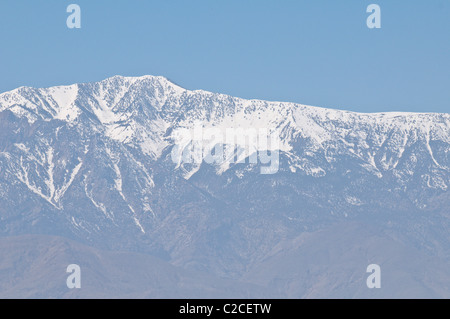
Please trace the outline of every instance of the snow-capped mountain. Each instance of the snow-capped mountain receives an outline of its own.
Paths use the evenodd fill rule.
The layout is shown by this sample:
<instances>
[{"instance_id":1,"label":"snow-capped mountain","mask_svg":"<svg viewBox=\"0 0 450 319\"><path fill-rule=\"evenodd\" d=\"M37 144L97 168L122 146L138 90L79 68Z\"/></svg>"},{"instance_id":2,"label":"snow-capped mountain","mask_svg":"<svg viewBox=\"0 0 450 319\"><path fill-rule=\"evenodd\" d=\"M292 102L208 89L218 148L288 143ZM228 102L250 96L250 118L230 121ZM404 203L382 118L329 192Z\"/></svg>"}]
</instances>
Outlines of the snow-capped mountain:
<instances>
[{"instance_id":1,"label":"snow-capped mountain","mask_svg":"<svg viewBox=\"0 0 450 319\"><path fill-rule=\"evenodd\" d=\"M99 82L41 89L22 87L0 95L0 231L2 235L42 234L63 236L104 249L122 249L155 255L177 266L258 283L254 273L249 277L248 273L260 268L277 254L286 253L286 247L297 247L301 237L340 223L358 223L375 228L375 232L446 263L450 261L449 219L450 195L450 114L386 113L366 114L321 108L290 103L249 100L198 90L187 90L162 77L151 76L135 77L116 76ZM199 163L187 163L173 155L175 146L182 152L196 144L195 135L185 134L199 127L224 132L228 129L264 129L278 144L257 144L245 153L245 139L237 139L232 146L233 155L222 162L209 164L202 153ZM278 153L277 172L261 174L263 164L246 161L251 155L268 151ZM218 144L226 145L229 141L220 134L209 146L208 152ZM301 288L294 291L291 296L316 295ZM278 272L271 270L275 281Z\"/></svg>"}]
</instances>

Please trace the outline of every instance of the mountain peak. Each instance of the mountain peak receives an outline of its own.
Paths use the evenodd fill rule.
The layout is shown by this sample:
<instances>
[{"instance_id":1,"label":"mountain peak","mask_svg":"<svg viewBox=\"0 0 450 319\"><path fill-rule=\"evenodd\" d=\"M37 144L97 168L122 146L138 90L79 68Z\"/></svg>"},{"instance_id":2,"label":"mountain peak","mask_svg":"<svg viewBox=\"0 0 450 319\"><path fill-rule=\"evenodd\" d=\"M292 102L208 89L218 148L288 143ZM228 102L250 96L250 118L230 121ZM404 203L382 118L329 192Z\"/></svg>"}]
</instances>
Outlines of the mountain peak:
<instances>
[{"instance_id":1,"label":"mountain peak","mask_svg":"<svg viewBox=\"0 0 450 319\"><path fill-rule=\"evenodd\" d=\"M149 75L133 76L115 75L102 80L98 82L107 82L128 81L133 82L147 80L157 82L162 82L174 84L164 76L156 75Z\"/></svg>"}]
</instances>

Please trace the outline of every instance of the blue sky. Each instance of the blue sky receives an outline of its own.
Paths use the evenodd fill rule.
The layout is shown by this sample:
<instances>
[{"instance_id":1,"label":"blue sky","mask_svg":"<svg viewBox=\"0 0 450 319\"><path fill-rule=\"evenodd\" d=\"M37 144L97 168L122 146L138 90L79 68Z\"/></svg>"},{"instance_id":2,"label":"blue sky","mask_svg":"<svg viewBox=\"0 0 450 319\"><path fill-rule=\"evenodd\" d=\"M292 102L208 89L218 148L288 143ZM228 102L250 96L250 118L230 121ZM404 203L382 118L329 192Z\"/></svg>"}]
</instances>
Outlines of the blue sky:
<instances>
[{"instance_id":1,"label":"blue sky","mask_svg":"<svg viewBox=\"0 0 450 319\"><path fill-rule=\"evenodd\" d=\"M148 74L165 76L187 89L203 89L241 97L285 101L365 112L398 111L427 112L450 112L450 0L390 0L386 1L342 0L277 1L255 0L197 0L125 1L1 0L0 5L0 93L23 85L42 87L79 82L97 81L116 74L134 76ZM381 6L382 28L375 30L366 27L366 8L371 2ZM81 6L82 29L68 29L66 7L73 2Z\"/></svg>"}]
</instances>

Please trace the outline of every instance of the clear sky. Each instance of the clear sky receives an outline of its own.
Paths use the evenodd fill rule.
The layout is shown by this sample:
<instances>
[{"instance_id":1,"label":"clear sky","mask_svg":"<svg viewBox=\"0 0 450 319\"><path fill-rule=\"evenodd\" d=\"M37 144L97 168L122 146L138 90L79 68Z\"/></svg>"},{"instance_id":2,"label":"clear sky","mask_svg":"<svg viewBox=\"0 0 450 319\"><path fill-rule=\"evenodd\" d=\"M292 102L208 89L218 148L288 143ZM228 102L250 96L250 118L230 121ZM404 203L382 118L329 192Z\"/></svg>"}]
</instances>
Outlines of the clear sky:
<instances>
[{"instance_id":1,"label":"clear sky","mask_svg":"<svg viewBox=\"0 0 450 319\"><path fill-rule=\"evenodd\" d=\"M188 89L203 89L241 97L294 102L312 105L366 112L392 111L435 112L450 112L450 0L307 0L203 0L139 0L32 0L0 0L0 93L21 86L47 87L55 85L97 81L116 74L134 76L149 74L162 75ZM71 2L81 6L81 29L68 29L66 8ZM381 29L368 29L366 8L371 2L381 6Z\"/></svg>"}]
</instances>

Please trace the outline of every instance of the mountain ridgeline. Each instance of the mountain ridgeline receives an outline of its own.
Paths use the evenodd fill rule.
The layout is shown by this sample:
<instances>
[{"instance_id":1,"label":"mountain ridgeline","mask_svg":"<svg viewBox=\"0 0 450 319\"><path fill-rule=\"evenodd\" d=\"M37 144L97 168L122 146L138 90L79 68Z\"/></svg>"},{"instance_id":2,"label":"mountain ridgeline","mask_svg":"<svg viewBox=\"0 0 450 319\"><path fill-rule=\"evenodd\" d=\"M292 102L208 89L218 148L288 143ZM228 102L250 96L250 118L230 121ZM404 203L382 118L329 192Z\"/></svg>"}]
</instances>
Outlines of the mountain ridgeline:
<instances>
[{"instance_id":1,"label":"mountain ridgeline","mask_svg":"<svg viewBox=\"0 0 450 319\"><path fill-rule=\"evenodd\" d=\"M249 100L198 90L187 90L160 76L126 77L116 76L99 82L41 89L22 87L0 95L0 236L0 247L5 260L23 261L16 250L24 249L29 257L34 243L56 243L55 236L71 243L57 248L64 254L71 252L73 256L108 256L109 261L118 250L151 264L158 263L157 271L186 272L218 278L233 298L239 294L226 281L240 282L243 297L258 291L265 297L450 297L450 191L450 114L424 113L381 113L367 114L321 108L291 103ZM233 145L232 152L240 161L226 159L221 163L212 163L204 160L189 163L174 159L173 148L190 149L196 142L193 136L179 134L197 128L222 130L231 129L264 129L278 139L277 148L277 171L261 175L263 163L246 160L253 154L269 150L260 143L245 153L241 144ZM366 266L372 263L380 264L385 279L383 288L371 290L365 286ZM27 285L13 287L0 263L0 285L17 297L31 291ZM196 297L208 297L208 280L198 280L203 284L192 294ZM20 238L20 242L11 256L2 241ZM39 292L38 296L66 296L64 291L49 286L47 292ZM118 282L96 295L121 291ZM144 296L158 296L157 289L141 288ZM110 263L86 261L106 267L119 267ZM170 296L170 289L165 286L164 295ZM172 287L175 292L180 286L179 282Z\"/></svg>"}]
</instances>

